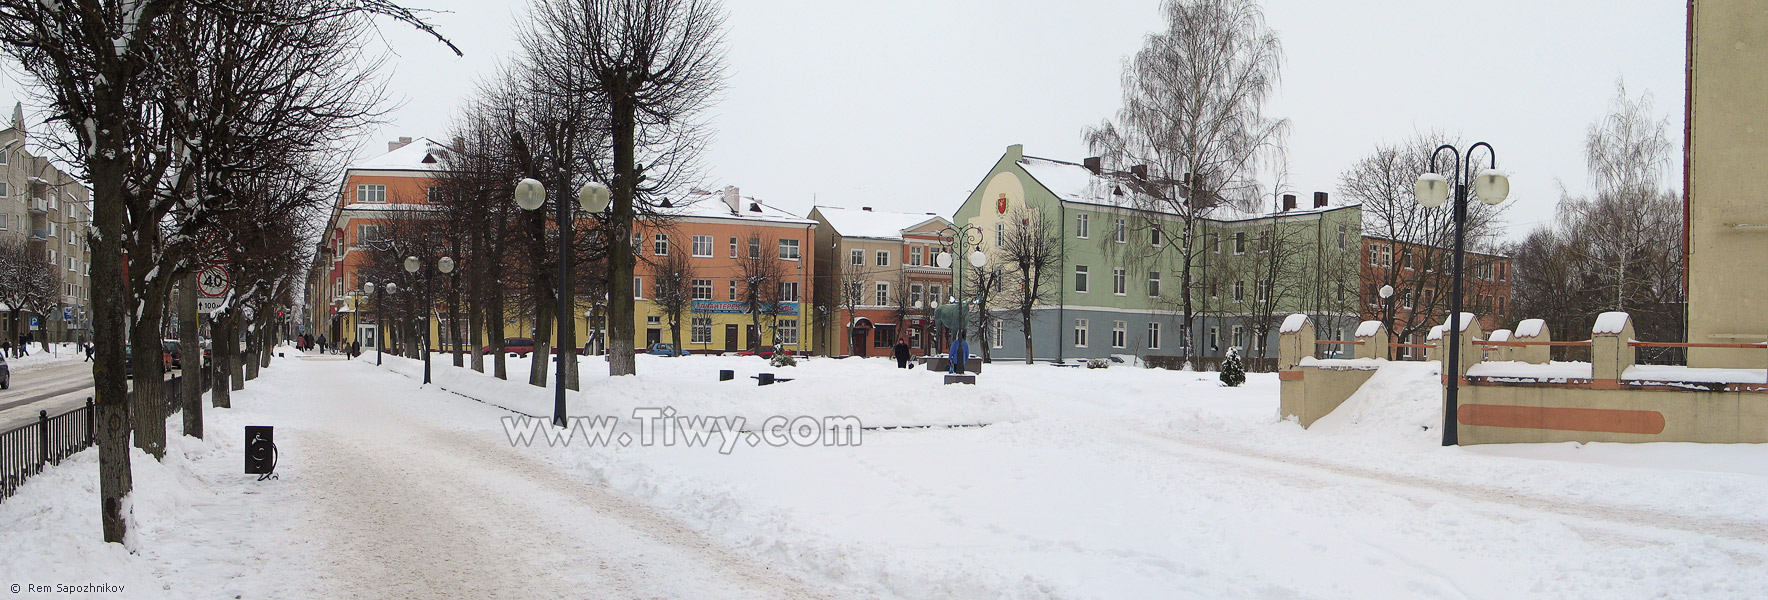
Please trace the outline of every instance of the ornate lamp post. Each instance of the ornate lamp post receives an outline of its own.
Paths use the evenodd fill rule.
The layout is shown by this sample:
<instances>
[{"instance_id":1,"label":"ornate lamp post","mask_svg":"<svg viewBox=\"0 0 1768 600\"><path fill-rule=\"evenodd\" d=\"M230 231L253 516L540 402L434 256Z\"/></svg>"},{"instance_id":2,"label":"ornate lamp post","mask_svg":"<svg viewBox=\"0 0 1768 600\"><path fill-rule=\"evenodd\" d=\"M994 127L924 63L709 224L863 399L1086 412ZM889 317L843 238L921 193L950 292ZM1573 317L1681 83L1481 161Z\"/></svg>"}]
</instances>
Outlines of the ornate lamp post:
<instances>
[{"instance_id":1,"label":"ornate lamp post","mask_svg":"<svg viewBox=\"0 0 1768 600\"><path fill-rule=\"evenodd\" d=\"M972 250L968 255L968 261L975 269L980 269L987 264L987 255L981 251L983 235L982 229L974 225L965 225L960 227L942 229L939 234L942 251L935 258L935 264L940 268L951 268L954 261L953 252L969 246ZM967 308L962 299L962 267L956 269L955 281L954 285L958 312L958 322L957 335L959 339L967 339ZM968 356L961 357L951 356L955 374L964 375Z\"/></svg>"},{"instance_id":2,"label":"ornate lamp post","mask_svg":"<svg viewBox=\"0 0 1768 600\"><path fill-rule=\"evenodd\" d=\"M1454 238L1449 329L1449 350L1443 368L1446 380L1444 420L1442 446L1458 445L1458 392L1460 352L1460 332L1462 328L1464 239L1469 187L1485 204L1494 205L1504 202L1509 192L1508 177L1495 169L1495 150L1486 142L1478 142L1469 147L1465 155L1449 144L1439 146L1431 156L1431 172L1420 175L1415 185L1415 200L1427 208L1441 207L1448 199L1452 182L1454 197L1453 216ZM1490 167L1475 175L1471 170L1472 152L1483 146L1492 158ZM1437 172L1436 160L1444 150L1450 151L1453 160L1453 179L1447 179Z\"/></svg>"},{"instance_id":3,"label":"ornate lamp post","mask_svg":"<svg viewBox=\"0 0 1768 600\"><path fill-rule=\"evenodd\" d=\"M382 365L382 351L386 343L387 333L386 324L384 320L383 301L383 296L376 293L383 291L387 293L398 293L398 283L390 282L378 287L372 282L363 283L364 292L375 297L377 338L375 342L376 354L376 366Z\"/></svg>"},{"instance_id":4,"label":"ornate lamp post","mask_svg":"<svg viewBox=\"0 0 1768 600\"><path fill-rule=\"evenodd\" d=\"M430 314L433 309L432 302L432 272L423 269L423 331L422 335L424 367L424 384L431 384L431 355ZM403 268L407 273L416 274L422 269L422 262L415 256L408 256L403 263ZM451 273L454 269L454 259L444 256L437 260L437 271L446 274Z\"/></svg>"},{"instance_id":5,"label":"ornate lamp post","mask_svg":"<svg viewBox=\"0 0 1768 600\"><path fill-rule=\"evenodd\" d=\"M556 203L556 216L559 238L557 308L555 320L559 326L555 345L567 337L568 328L572 326L572 299L568 284L572 223L570 217L570 205L562 199ZM592 181L585 184L578 191L578 204L589 213L600 213L607 209L610 202L610 191L604 184ZM538 210L545 204L546 194L543 184L537 180L529 178L520 181L515 188L515 202L525 210ZM556 368L554 416L553 425L565 428L567 419L565 374L562 362L566 356L561 350L560 355L561 364Z\"/></svg>"}]
</instances>

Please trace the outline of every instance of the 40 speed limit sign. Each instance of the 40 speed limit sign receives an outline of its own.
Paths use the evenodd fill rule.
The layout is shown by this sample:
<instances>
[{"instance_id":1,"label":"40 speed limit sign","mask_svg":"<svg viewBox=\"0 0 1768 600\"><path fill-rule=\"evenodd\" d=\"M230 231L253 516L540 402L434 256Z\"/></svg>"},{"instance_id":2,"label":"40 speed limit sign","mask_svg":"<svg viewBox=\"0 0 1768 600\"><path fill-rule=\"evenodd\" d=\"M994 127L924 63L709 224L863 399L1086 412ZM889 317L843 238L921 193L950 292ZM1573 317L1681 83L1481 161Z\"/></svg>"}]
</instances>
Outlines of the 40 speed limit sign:
<instances>
[{"instance_id":1,"label":"40 speed limit sign","mask_svg":"<svg viewBox=\"0 0 1768 600\"><path fill-rule=\"evenodd\" d=\"M226 265L214 264L203 267L198 276L198 302L200 311L211 311L220 307L222 299L231 290L231 284Z\"/></svg>"}]
</instances>

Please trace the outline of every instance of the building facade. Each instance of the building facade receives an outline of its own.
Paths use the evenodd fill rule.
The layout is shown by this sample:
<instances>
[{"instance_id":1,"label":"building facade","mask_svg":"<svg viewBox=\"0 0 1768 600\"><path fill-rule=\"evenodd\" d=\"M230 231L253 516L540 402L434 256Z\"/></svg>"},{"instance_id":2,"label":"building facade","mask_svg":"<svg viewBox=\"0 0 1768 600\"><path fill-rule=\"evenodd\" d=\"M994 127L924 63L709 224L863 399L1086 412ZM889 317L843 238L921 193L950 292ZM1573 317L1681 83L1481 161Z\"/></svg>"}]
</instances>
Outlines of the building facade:
<instances>
[{"instance_id":1,"label":"building facade","mask_svg":"<svg viewBox=\"0 0 1768 600\"><path fill-rule=\"evenodd\" d=\"M1756 261L1768 253L1768 203L1762 202L1754 177L1768 160L1768 141L1761 133L1768 130L1768 86L1768 18L1758 0L1689 0L1684 222L1687 342L1728 344L1759 343L1768 340L1768 296L1760 292L1768 286L1768 274ZM1760 349L1690 348L1689 366L1743 368L1761 368L1765 362Z\"/></svg>"},{"instance_id":2,"label":"building facade","mask_svg":"<svg viewBox=\"0 0 1768 600\"><path fill-rule=\"evenodd\" d=\"M31 258L48 262L59 279L56 303L34 310L30 307L0 306L0 339L15 341L26 330L37 340L54 342L86 340L90 292L88 235L91 225L91 195L87 185L61 169L47 158L34 155L29 149L30 140L21 105L15 105L10 126L0 132L0 239L24 243ZM14 329L14 308L17 312L18 329Z\"/></svg>"},{"instance_id":3,"label":"building facade","mask_svg":"<svg viewBox=\"0 0 1768 600\"><path fill-rule=\"evenodd\" d=\"M857 210L817 205L808 216L818 223L816 246L823 251L815 265L819 331L823 331L817 352L824 355L888 356L897 340L907 342L913 355L937 354L946 336L933 317L933 307L950 302L952 271L934 266L935 256L943 249L953 224L936 214L877 211L868 206Z\"/></svg>"},{"instance_id":4,"label":"building facade","mask_svg":"<svg viewBox=\"0 0 1768 600\"><path fill-rule=\"evenodd\" d=\"M1314 206L1298 207L1293 200L1265 212L1246 212L1222 206L1200 221L1192 236L1199 246L1190 251L1193 322L1189 339L1183 333L1184 224L1178 215L1159 210L1158 189L1142 166L1125 171L1107 170L1096 158L1077 163L1025 156L1020 145L1013 145L994 166L951 219L961 226L975 225L982 233L982 248L999 264L998 242L1021 208L1061 224L1060 282L1053 301L1033 309L1031 350L1035 359L1091 358L1115 355L1200 357L1207 366L1238 346L1250 356L1274 356L1277 325L1288 313L1305 312L1319 321L1351 321L1358 318L1355 293L1362 217L1359 205L1332 205L1325 194L1317 194ZM992 305L982 336L993 357L1024 358L1022 316Z\"/></svg>"},{"instance_id":5,"label":"building facade","mask_svg":"<svg viewBox=\"0 0 1768 600\"><path fill-rule=\"evenodd\" d=\"M1451 301L1450 295L1438 291L1452 289L1451 250L1367 235L1362 238L1361 285L1358 290L1363 319L1385 322L1399 344L1423 344L1432 327L1447 322ZM1511 324L1512 272L1511 258L1500 254L1468 251L1463 262L1463 311L1478 314L1482 331L1495 331ZM1395 347L1393 358L1423 359L1423 348ZM1342 333L1327 326L1316 326L1321 339L1349 340ZM1395 290L1389 298L1381 298L1380 289L1390 286Z\"/></svg>"}]
</instances>

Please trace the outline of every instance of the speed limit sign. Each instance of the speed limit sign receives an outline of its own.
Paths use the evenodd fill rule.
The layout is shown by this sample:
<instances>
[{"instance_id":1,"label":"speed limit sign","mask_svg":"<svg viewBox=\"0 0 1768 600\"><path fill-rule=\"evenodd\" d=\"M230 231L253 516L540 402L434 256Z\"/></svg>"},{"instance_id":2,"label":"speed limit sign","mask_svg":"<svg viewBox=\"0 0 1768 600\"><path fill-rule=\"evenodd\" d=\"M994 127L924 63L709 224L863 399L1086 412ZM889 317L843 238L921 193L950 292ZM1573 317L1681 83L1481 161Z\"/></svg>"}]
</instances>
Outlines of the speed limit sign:
<instances>
[{"instance_id":1,"label":"speed limit sign","mask_svg":"<svg viewBox=\"0 0 1768 600\"><path fill-rule=\"evenodd\" d=\"M206 265L199 274L199 291L203 297L217 298L226 295L230 289L230 281L225 265Z\"/></svg>"}]
</instances>

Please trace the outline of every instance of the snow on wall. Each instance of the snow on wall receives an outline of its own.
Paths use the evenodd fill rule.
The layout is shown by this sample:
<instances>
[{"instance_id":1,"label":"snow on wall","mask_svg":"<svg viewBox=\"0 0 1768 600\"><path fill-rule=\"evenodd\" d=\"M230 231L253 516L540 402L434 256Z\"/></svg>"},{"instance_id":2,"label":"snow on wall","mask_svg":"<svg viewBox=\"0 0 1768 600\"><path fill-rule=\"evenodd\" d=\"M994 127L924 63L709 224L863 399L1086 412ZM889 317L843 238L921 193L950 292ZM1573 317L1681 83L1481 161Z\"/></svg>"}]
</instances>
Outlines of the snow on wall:
<instances>
[{"instance_id":1,"label":"snow on wall","mask_svg":"<svg viewBox=\"0 0 1768 600\"><path fill-rule=\"evenodd\" d=\"M1518 323L1513 335L1519 338L1534 338L1540 336L1545 327L1545 323L1543 319L1527 319Z\"/></svg>"},{"instance_id":2,"label":"snow on wall","mask_svg":"<svg viewBox=\"0 0 1768 600\"><path fill-rule=\"evenodd\" d=\"M1426 341L1434 341L1441 340L1444 336L1446 332L1446 325L1439 325L1431 328L1426 337Z\"/></svg>"},{"instance_id":3,"label":"snow on wall","mask_svg":"<svg viewBox=\"0 0 1768 600\"><path fill-rule=\"evenodd\" d=\"M1474 314L1470 312L1460 312L1461 317L1458 323L1460 331L1465 332L1470 324L1473 323L1476 318ZM1445 326L1449 323L1449 319L1445 319Z\"/></svg>"},{"instance_id":4,"label":"snow on wall","mask_svg":"<svg viewBox=\"0 0 1768 600\"><path fill-rule=\"evenodd\" d=\"M1303 314L1291 314L1286 317L1280 328L1280 333L1286 334L1299 332L1308 319L1307 315Z\"/></svg>"},{"instance_id":5,"label":"snow on wall","mask_svg":"<svg viewBox=\"0 0 1768 600\"><path fill-rule=\"evenodd\" d=\"M1488 336L1487 340L1497 342L1509 341L1511 336L1512 331L1505 329L1500 329L1492 332Z\"/></svg>"},{"instance_id":6,"label":"snow on wall","mask_svg":"<svg viewBox=\"0 0 1768 600\"><path fill-rule=\"evenodd\" d=\"M1612 311L1599 314L1592 329L1592 334L1621 334L1627 324L1629 317L1629 313Z\"/></svg>"},{"instance_id":7,"label":"snow on wall","mask_svg":"<svg viewBox=\"0 0 1768 600\"><path fill-rule=\"evenodd\" d=\"M1371 337L1376 335L1382 330L1382 321L1368 320L1360 323L1356 331L1355 336L1359 338Z\"/></svg>"},{"instance_id":8,"label":"snow on wall","mask_svg":"<svg viewBox=\"0 0 1768 600\"><path fill-rule=\"evenodd\" d=\"M1467 372L1468 377L1487 377L1543 381L1563 381L1569 379L1588 379L1592 377L1592 365L1587 362L1551 362L1547 364L1535 364L1517 361L1486 361L1472 365Z\"/></svg>"}]
</instances>

